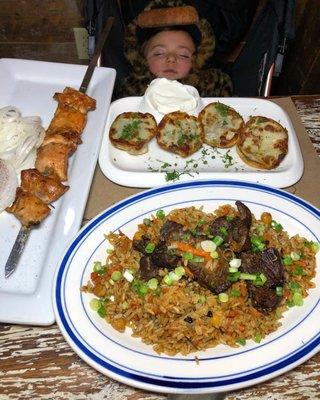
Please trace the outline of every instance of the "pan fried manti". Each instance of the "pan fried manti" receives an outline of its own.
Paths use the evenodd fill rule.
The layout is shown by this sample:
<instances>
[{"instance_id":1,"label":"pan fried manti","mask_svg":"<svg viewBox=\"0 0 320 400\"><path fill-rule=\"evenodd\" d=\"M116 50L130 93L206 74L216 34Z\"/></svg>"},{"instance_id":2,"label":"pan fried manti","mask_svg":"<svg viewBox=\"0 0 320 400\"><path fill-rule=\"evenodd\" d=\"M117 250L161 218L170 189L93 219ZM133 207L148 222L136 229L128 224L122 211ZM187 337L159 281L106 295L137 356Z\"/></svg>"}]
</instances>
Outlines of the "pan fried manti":
<instances>
[{"instance_id":1,"label":"pan fried manti","mask_svg":"<svg viewBox=\"0 0 320 400\"><path fill-rule=\"evenodd\" d=\"M58 101L58 105L53 118L47 130L43 141L37 152L35 168L21 171L21 183L16 192L16 196L12 205L5 210L15 215L20 221L22 225L28 227L39 224L50 212L50 204L55 201L69 189L69 186L63 183L68 180L68 159L76 150L78 145L82 143L81 136L83 130L86 124L88 111L94 110L96 106L96 101L88 96L70 87L66 87L62 93L55 93L54 99Z\"/></svg>"}]
</instances>

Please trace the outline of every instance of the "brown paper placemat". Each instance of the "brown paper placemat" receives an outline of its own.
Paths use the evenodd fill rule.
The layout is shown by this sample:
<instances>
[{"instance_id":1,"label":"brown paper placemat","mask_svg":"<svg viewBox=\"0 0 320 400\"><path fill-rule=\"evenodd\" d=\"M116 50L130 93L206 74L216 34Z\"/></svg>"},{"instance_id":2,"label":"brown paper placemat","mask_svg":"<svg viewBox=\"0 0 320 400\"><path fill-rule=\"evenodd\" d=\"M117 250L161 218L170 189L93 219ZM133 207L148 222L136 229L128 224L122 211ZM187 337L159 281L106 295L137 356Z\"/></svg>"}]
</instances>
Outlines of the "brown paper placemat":
<instances>
[{"instance_id":1,"label":"brown paper placemat","mask_svg":"<svg viewBox=\"0 0 320 400\"><path fill-rule=\"evenodd\" d=\"M279 105L288 113L297 134L304 161L304 172L302 178L296 184L285 189L285 190L298 196L309 202L320 209L320 188L319 181L320 161L298 114L293 102L290 98L286 97L287 98L272 99L272 101ZM104 176L97 164L84 216L84 223L86 222L111 205L127 197L135 194L144 190L144 189L131 188L118 185L114 183Z\"/></svg>"}]
</instances>

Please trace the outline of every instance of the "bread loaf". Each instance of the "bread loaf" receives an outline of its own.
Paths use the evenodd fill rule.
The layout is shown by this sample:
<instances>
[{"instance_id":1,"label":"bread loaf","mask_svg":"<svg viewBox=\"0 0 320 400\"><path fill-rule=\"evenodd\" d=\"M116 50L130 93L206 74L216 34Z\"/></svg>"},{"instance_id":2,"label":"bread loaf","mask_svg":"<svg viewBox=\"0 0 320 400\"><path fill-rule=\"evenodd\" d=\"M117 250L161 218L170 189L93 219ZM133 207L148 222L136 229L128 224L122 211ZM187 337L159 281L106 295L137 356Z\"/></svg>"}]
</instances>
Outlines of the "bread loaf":
<instances>
[{"instance_id":1,"label":"bread loaf","mask_svg":"<svg viewBox=\"0 0 320 400\"><path fill-rule=\"evenodd\" d=\"M137 20L137 25L141 28L146 28L161 27L179 25L188 25L197 23L199 21L199 17L197 12L195 8L191 6L184 6L182 7L171 7L155 9L147 10L143 11L138 15Z\"/></svg>"}]
</instances>

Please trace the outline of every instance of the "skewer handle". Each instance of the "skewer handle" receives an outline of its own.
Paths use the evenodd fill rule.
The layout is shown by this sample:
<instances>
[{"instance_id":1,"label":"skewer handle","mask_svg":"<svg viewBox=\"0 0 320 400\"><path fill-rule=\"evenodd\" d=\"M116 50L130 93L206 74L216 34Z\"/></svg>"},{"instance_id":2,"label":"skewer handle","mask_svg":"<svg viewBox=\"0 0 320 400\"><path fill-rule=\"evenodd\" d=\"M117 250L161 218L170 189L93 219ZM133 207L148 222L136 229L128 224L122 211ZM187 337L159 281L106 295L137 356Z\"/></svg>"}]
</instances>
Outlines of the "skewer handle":
<instances>
[{"instance_id":1,"label":"skewer handle","mask_svg":"<svg viewBox=\"0 0 320 400\"><path fill-rule=\"evenodd\" d=\"M16 269L17 266L26 243L29 237L31 230L30 228L23 226L22 225L19 232L11 251L5 266L5 278L9 278Z\"/></svg>"}]
</instances>

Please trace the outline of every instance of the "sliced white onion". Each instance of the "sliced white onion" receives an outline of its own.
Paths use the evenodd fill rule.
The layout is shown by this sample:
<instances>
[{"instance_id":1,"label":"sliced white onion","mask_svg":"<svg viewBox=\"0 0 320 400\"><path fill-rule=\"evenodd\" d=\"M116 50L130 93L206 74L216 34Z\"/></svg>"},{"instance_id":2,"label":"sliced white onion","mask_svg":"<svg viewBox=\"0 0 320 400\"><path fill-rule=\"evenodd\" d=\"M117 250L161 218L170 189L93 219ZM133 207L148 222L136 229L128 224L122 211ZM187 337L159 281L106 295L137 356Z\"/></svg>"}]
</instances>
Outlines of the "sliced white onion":
<instances>
[{"instance_id":1,"label":"sliced white onion","mask_svg":"<svg viewBox=\"0 0 320 400\"><path fill-rule=\"evenodd\" d=\"M26 161L30 152L41 145L45 132L44 128L41 125L41 119L37 116L22 117L20 111L15 107L9 106L0 109L0 158L9 161L16 170L21 169L21 165Z\"/></svg>"},{"instance_id":2,"label":"sliced white onion","mask_svg":"<svg viewBox=\"0 0 320 400\"><path fill-rule=\"evenodd\" d=\"M18 179L14 167L8 162L4 160L0 159L0 211L1 213L4 209L12 204L15 198L16 190L18 186Z\"/></svg>"}]
</instances>

